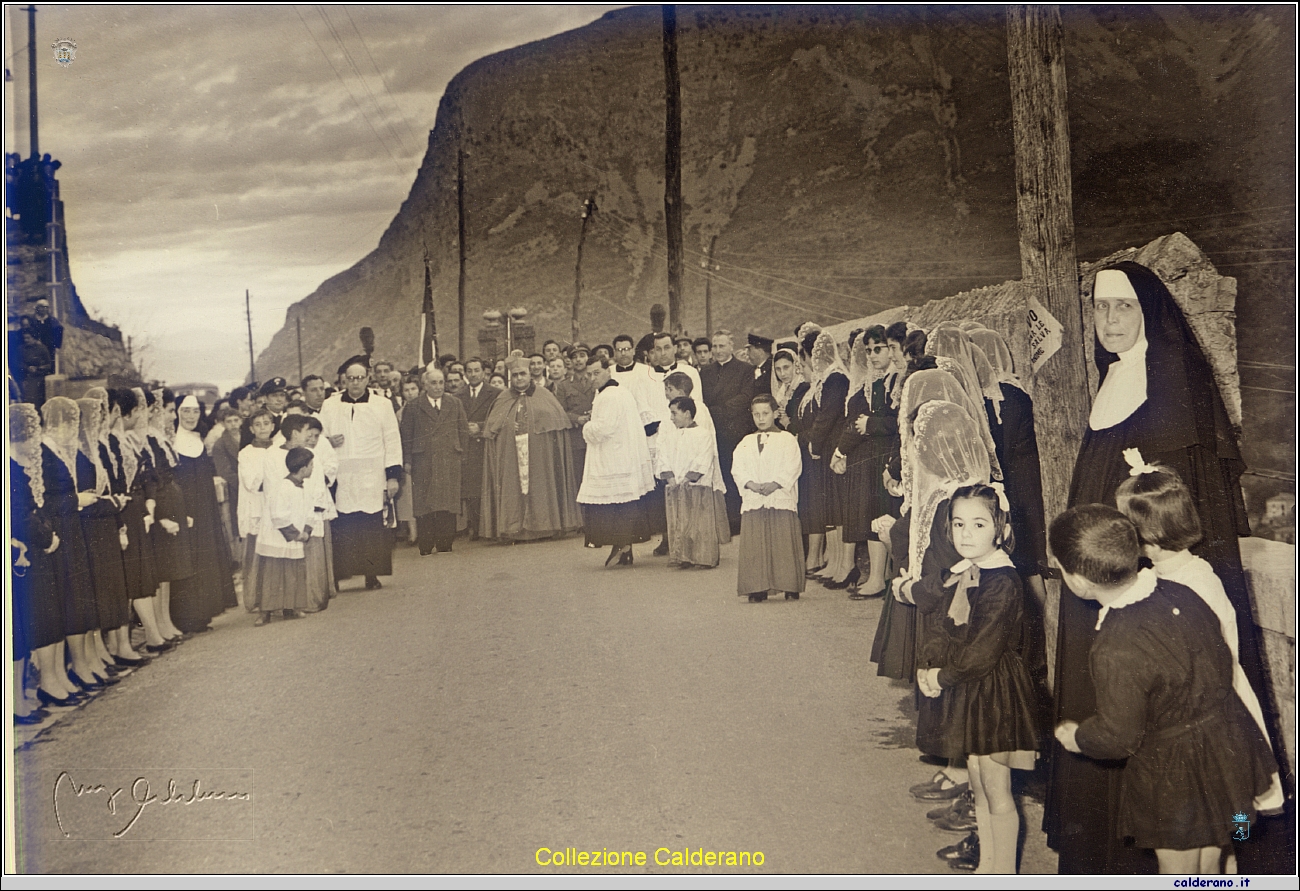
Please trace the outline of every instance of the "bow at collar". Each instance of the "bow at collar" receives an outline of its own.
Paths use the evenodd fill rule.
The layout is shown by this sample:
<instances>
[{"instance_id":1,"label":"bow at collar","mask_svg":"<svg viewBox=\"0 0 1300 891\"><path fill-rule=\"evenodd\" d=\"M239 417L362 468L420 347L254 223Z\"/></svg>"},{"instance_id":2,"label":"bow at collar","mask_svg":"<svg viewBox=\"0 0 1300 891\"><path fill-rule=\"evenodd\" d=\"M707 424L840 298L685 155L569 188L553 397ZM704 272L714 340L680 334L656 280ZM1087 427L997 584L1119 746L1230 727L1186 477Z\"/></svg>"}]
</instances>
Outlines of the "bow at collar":
<instances>
[{"instance_id":1,"label":"bow at collar","mask_svg":"<svg viewBox=\"0 0 1300 891\"><path fill-rule=\"evenodd\" d=\"M976 561L964 559L949 569L950 576L944 587L957 585L947 615L957 627L968 624L971 610L968 591L980 585L980 570L1015 566L1008 554L999 547Z\"/></svg>"}]
</instances>

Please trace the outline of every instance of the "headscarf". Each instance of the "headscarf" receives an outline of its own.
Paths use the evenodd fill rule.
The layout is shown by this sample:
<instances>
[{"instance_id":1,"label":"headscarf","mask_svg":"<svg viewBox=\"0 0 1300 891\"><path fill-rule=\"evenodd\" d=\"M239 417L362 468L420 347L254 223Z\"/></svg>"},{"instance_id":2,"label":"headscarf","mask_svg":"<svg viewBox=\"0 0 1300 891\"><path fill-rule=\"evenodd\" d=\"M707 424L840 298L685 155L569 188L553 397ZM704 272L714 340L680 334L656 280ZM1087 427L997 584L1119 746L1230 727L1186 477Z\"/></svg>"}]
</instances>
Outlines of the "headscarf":
<instances>
[{"instance_id":1,"label":"headscarf","mask_svg":"<svg viewBox=\"0 0 1300 891\"><path fill-rule=\"evenodd\" d=\"M100 458L99 449L100 435L103 427L102 406L97 398L84 397L76 401L80 411L79 424L79 450L91 463L95 472L95 495L107 495L109 482L107 472Z\"/></svg>"},{"instance_id":2,"label":"headscarf","mask_svg":"<svg viewBox=\"0 0 1300 891\"><path fill-rule=\"evenodd\" d=\"M178 457L173 445L175 430L165 410L164 389L158 389L153 391L159 410L155 412L151 407L149 417L149 432L152 433L170 465L174 468L178 463Z\"/></svg>"},{"instance_id":3,"label":"headscarf","mask_svg":"<svg viewBox=\"0 0 1300 891\"><path fill-rule=\"evenodd\" d=\"M979 346L972 342L968 344L976 371L977 378L985 399L991 403L998 423L1001 423L1000 409L1003 397L997 376L988 358Z\"/></svg>"},{"instance_id":4,"label":"headscarf","mask_svg":"<svg viewBox=\"0 0 1300 891\"><path fill-rule=\"evenodd\" d=\"M178 418L177 430L175 435L174 448L181 455L191 458L197 458L205 453L203 441L197 430L187 430L180 426ZM193 394L185 396L178 405L177 409L185 407L201 408L198 400Z\"/></svg>"},{"instance_id":5,"label":"headscarf","mask_svg":"<svg viewBox=\"0 0 1300 891\"><path fill-rule=\"evenodd\" d=\"M1236 432L1229 420L1211 368L1194 334L1166 286L1152 270L1137 263L1124 261L1109 268L1123 272L1136 292L1143 314L1143 336L1147 342L1144 366L1147 392L1157 400L1159 410L1143 414L1132 441L1147 454L1158 454L1198 444L1214 452L1218 459L1234 462L1236 474L1243 470ZM1095 342L1095 360L1101 374L1103 388L1119 356L1105 350L1098 338ZM1235 488L1235 479L1228 488Z\"/></svg>"},{"instance_id":6,"label":"headscarf","mask_svg":"<svg viewBox=\"0 0 1300 891\"><path fill-rule=\"evenodd\" d=\"M783 409L787 406L797 384L799 376L799 360L795 352L788 349L780 349L773 356L773 372L771 376L771 394L777 401L779 407ZM793 364L790 381L782 383L778 380L775 370L775 362L781 358L788 358Z\"/></svg>"},{"instance_id":7,"label":"headscarf","mask_svg":"<svg viewBox=\"0 0 1300 891\"><path fill-rule=\"evenodd\" d=\"M910 494L911 514L909 537L909 576L919 579L937 509L960 487L989 481L989 466L986 453L979 447L974 420L957 404L933 399L921 406L913 425L912 439L915 452Z\"/></svg>"},{"instance_id":8,"label":"headscarf","mask_svg":"<svg viewBox=\"0 0 1300 891\"><path fill-rule=\"evenodd\" d=\"M63 461L74 481L76 477L75 460L77 451L80 426L79 419L80 410L76 402L66 397L56 396L46 401L42 409L44 424L44 433L41 441Z\"/></svg>"},{"instance_id":9,"label":"headscarf","mask_svg":"<svg viewBox=\"0 0 1300 891\"><path fill-rule=\"evenodd\" d=\"M833 335L828 331L823 330L817 336L809 359L814 374L810 386L801 403L801 411L807 410L812 405L820 406L823 386L828 378L837 373L848 377L848 372L839 356Z\"/></svg>"},{"instance_id":10,"label":"headscarf","mask_svg":"<svg viewBox=\"0 0 1300 891\"><path fill-rule=\"evenodd\" d=\"M148 414L150 410L142 388L137 387L132 390L137 395L138 403L138 409L143 409L146 413L145 430L138 425L132 429L124 431L124 441L127 447L124 451L124 463L127 477L126 482L129 489L135 478L139 467L141 455L145 455L147 460L152 460L147 438L148 432L147 426L149 419Z\"/></svg>"},{"instance_id":11,"label":"headscarf","mask_svg":"<svg viewBox=\"0 0 1300 891\"><path fill-rule=\"evenodd\" d=\"M9 408L9 437L11 444L25 443L42 439L41 419L35 407L28 403L10 403ZM28 477L29 487L34 503L38 508L44 505L44 488L41 456L39 450L34 449L26 459L20 460L16 450L11 451L11 457L24 471Z\"/></svg>"},{"instance_id":12,"label":"headscarf","mask_svg":"<svg viewBox=\"0 0 1300 891\"><path fill-rule=\"evenodd\" d=\"M1006 383L1025 391L1025 387L1016 373L1014 359L1004 337L996 331L986 328L977 328L967 333L972 343L980 348L992 367L998 383Z\"/></svg>"},{"instance_id":13,"label":"headscarf","mask_svg":"<svg viewBox=\"0 0 1300 891\"><path fill-rule=\"evenodd\" d=\"M966 391L972 402L979 409L972 416L976 423L989 454L990 465L994 479L1001 480L1003 476L984 406L985 393L980 385L968 339L960 329L949 326L940 326L929 335L927 348L937 359L940 367L953 374Z\"/></svg>"},{"instance_id":14,"label":"headscarf","mask_svg":"<svg viewBox=\"0 0 1300 891\"><path fill-rule=\"evenodd\" d=\"M959 383L949 372L938 369L925 369L909 375L903 389L899 418L900 436L901 480L904 500L901 509L904 513L911 507L912 477L915 452L913 441L913 425L921 408L931 401L951 403L961 407L973 420L976 407Z\"/></svg>"}]
</instances>

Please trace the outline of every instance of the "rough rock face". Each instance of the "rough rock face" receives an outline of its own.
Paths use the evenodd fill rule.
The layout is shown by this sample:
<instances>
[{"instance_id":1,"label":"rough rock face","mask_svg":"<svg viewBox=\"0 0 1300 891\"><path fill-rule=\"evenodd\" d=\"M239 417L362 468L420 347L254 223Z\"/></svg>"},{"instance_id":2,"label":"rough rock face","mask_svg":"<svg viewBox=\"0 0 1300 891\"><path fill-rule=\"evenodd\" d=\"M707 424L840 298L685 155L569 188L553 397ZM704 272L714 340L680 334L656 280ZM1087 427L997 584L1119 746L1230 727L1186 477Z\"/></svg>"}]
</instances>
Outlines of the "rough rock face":
<instances>
[{"instance_id":1,"label":"rough rock face","mask_svg":"<svg viewBox=\"0 0 1300 891\"><path fill-rule=\"evenodd\" d=\"M827 325L980 288L1020 278L1005 26L999 7L681 7L678 19L682 98L686 266L685 327L697 335L704 327L704 292L711 279L714 325L781 335L808 318ZM330 370L356 350L359 327L374 327L380 357L413 363L426 245L435 269L435 299L443 348L455 351L457 306L456 182L458 149L465 154L467 352L474 350L482 311L524 305L540 339L568 339L581 204L590 195L598 204L584 245L582 340L595 341L648 329L648 306L666 296L663 208L663 74L658 7L619 10L582 29L483 58L448 84L420 174L376 250L287 311L287 323L258 361L259 377L297 372L293 319L301 312L306 366ZM1265 369L1294 362L1294 143L1293 72L1295 10L1282 6L1112 7L1064 8L1078 257L1091 260L1180 230L1201 247L1217 269L1236 277L1247 460L1252 467L1291 468L1293 400ZM715 235L712 270L704 267Z\"/></svg>"}]
</instances>

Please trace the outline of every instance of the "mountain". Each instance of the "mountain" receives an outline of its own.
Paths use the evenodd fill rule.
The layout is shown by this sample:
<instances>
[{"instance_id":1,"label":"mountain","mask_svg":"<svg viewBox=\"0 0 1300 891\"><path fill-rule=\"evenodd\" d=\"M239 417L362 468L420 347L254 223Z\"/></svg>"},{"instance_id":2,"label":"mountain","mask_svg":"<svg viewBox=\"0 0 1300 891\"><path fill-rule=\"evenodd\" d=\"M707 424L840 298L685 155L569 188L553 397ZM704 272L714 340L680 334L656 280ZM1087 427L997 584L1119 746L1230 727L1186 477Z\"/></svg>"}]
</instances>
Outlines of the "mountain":
<instances>
[{"instance_id":1,"label":"mountain","mask_svg":"<svg viewBox=\"0 0 1300 891\"><path fill-rule=\"evenodd\" d=\"M711 289L713 325L783 334L808 318L829 324L1020 277L1011 113L1002 7L727 7L678 7L678 50L682 95L686 266L685 325L694 335L705 332L706 253L714 242ZM327 372L359 349L358 328L373 327L379 356L409 367L416 359L424 255L430 255L442 350L457 352L457 172L462 165L466 230L466 353L476 354L483 311L525 306L541 338L569 339L582 203L590 195L597 205L584 245L581 338L591 343L649 330L648 307L666 299L663 181L664 80L659 7L636 7L614 12L587 27L486 57L467 67L447 86L413 189L373 252L288 310L287 323L256 363L260 378L297 371L296 317L301 317L304 367ZM1237 321L1247 456L1252 467L1290 471L1293 460L1294 369L1294 8L1288 6L1064 7L1076 233L1082 262L1180 230L1202 248L1222 273L1238 278Z\"/></svg>"}]
</instances>

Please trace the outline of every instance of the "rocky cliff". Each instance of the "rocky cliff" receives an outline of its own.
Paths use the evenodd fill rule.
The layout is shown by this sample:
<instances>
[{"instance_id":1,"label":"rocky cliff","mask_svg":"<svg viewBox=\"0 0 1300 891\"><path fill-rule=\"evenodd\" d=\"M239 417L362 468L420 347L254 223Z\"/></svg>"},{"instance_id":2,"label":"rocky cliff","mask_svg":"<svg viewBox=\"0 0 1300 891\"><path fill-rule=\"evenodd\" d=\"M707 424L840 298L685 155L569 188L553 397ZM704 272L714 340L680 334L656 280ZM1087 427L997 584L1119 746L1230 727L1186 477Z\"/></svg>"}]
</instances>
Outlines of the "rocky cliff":
<instances>
[{"instance_id":1,"label":"rocky cliff","mask_svg":"<svg viewBox=\"0 0 1300 891\"><path fill-rule=\"evenodd\" d=\"M682 82L687 329L703 333L705 284L711 280L714 325L784 334L808 317L829 324L1019 278L1005 23L999 7L679 7L678 52ZM481 312L525 305L541 338L569 339L581 205L591 195L597 203L584 246L581 337L591 342L648 330L648 307L666 294L663 206L663 69L658 6L613 12L590 26L485 58L464 69L446 88L424 162L410 193L374 251L288 310L287 320L302 315L304 360L309 369L328 370L357 349L357 329L374 327L379 354L405 365L415 361L425 251L430 253L442 346L457 345L457 153L464 152L467 352L475 352ZM1065 7L1075 213L1079 258L1087 262L1179 230L1203 248L1215 267L1238 280L1237 321L1246 448L1252 467L1289 469L1293 460L1294 228L1294 10L1289 7ZM259 377L297 372L295 329L288 323L258 360Z\"/></svg>"}]
</instances>

